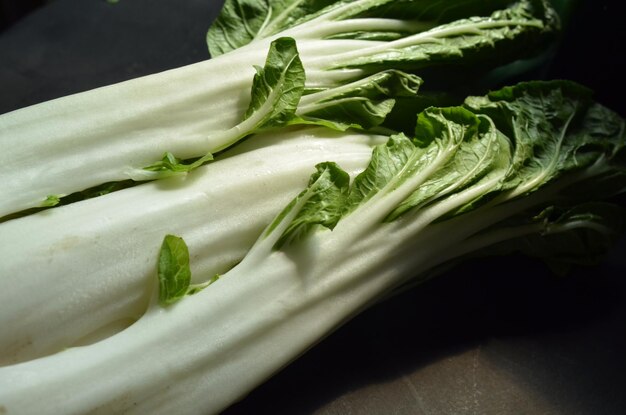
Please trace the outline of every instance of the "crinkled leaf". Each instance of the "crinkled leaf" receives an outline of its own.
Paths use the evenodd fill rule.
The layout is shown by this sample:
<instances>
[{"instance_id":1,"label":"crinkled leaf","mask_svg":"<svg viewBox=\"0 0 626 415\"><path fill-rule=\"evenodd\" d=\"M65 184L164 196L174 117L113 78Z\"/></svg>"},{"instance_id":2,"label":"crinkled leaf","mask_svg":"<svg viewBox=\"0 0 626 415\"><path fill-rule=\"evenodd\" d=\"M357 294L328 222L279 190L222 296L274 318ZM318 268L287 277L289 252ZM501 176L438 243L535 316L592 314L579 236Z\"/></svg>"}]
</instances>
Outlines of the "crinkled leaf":
<instances>
[{"instance_id":1,"label":"crinkled leaf","mask_svg":"<svg viewBox=\"0 0 626 415\"><path fill-rule=\"evenodd\" d=\"M252 41L261 29L268 18L269 10L269 6L267 1L246 0L226 0L220 14L208 30L207 37L207 42L211 56L214 57L238 48Z\"/></svg>"},{"instance_id":2,"label":"crinkled leaf","mask_svg":"<svg viewBox=\"0 0 626 415\"><path fill-rule=\"evenodd\" d=\"M271 43L266 62L263 68L257 67L257 72L254 77L251 94L251 101L243 119L257 118L255 131L270 127L281 126L288 122L294 115L303 92L305 81L305 72L297 50L295 41L291 38L280 38Z\"/></svg>"},{"instance_id":3,"label":"crinkled leaf","mask_svg":"<svg viewBox=\"0 0 626 415\"><path fill-rule=\"evenodd\" d=\"M543 259L553 271L563 274L573 265L587 265L597 263L609 250L623 233L625 227L626 212L624 208L614 204L601 202L588 202L570 207L547 206L538 214L533 216L531 212L525 212L483 231L482 234L495 233L504 230L512 236L519 230L528 229L532 231L518 237L500 241L481 250L480 255L502 255L514 252L520 252L526 255Z\"/></svg>"},{"instance_id":4,"label":"crinkled leaf","mask_svg":"<svg viewBox=\"0 0 626 415\"><path fill-rule=\"evenodd\" d=\"M386 220L393 220L411 209L417 209L435 202L476 183L486 177L490 178L494 175L501 175L508 168L510 161L509 145L505 138L497 132L491 121L485 117L477 117L473 120L468 119L467 129L468 133L450 160L438 170L390 214ZM468 210L475 207L475 202L463 208L456 211L458 212Z\"/></svg>"},{"instance_id":5,"label":"crinkled leaf","mask_svg":"<svg viewBox=\"0 0 626 415\"><path fill-rule=\"evenodd\" d=\"M402 134L389 137L387 143L379 145L374 148L371 160L367 168L360 174L356 177L350 193L350 204L352 208L368 200L388 185L396 180L401 173L410 174L416 170L415 161L422 159L427 160L433 157L434 149L425 149L416 147L411 140Z\"/></svg>"},{"instance_id":6,"label":"crinkled leaf","mask_svg":"<svg viewBox=\"0 0 626 415\"><path fill-rule=\"evenodd\" d=\"M415 97L402 97L396 98L396 102L393 109L387 116L382 125L382 126L398 132L402 132L411 137L414 133L418 114L430 107L442 107L461 106L467 95L460 97L453 93L428 90L427 91L421 90Z\"/></svg>"},{"instance_id":7,"label":"crinkled leaf","mask_svg":"<svg viewBox=\"0 0 626 415\"><path fill-rule=\"evenodd\" d=\"M333 63L335 68L367 68L374 69L392 66L398 69L415 70L445 64L460 64L467 66L478 64L490 67L534 54L537 49L543 49L555 32L558 25L556 14L541 1L531 1L523 0L509 8L497 11L489 16L465 18L437 26L427 31L417 33L389 43L380 49L372 48L372 52L342 56L341 61Z\"/></svg>"},{"instance_id":8,"label":"crinkled leaf","mask_svg":"<svg viewBox=\"0 0 626 415\"><path fill-rule=\"evenodd\" d=\"M493 92L485 97L471 97L466 100L465 106L476 113L488 115L493 119L498 129L509 137L515 148L513 160L504 188L509 189L511 197L534 191L564 174L585 168L596 162L601 157L605 157L607 162L624 147L624 121L614 113L597 104L593 104L588 90L574 83L563 81L523 83Z\"/></svg>"},{"instance_id":9,"label":"crinkled leaf","mask_svg":"<svg viewBox=\"0 0 626 415\"><path fill-rule=\"evenodd\" d=\"M476 116L461 108L431 108L419 115L416 131L416 136L414 140L410 140L403 134L392 136L386 144L375 147L370 164L361 174L356 177L350 196L350 204L352 209L370 199L383 190L385 194L392 192L409 180L417 180L413 184L416 188L425 184L445 166L454 155L459 145L477 133L478 123ZM399 215L398 205L390 206L391 220ZM402 211L406 211L410 207L404 206Z\"/></svg>"},{"instance_id":10,"label":"crinkled leaf","mask_svg":"<svg viewBox=\"0 0 626 415\"><path fill-rule=\"evenodd\" d=\"M335 100L320 107L316 110L293 119L289 124L314 124L318 125L331 126L339 130L344 130L350 127L364 129L369 129L382 123L388 113L392 110L395 103L394 99L388 99L380 101L374 101L366 98L354 97Z\"/></svg>"},{"instance_id":11,"label":"crinkled leaf","mask_svg":"<svg viewBox=\"0 0 626 415\"><path fill-rule=\"evenodd\" d=\"M395 106L395 98L402 97L415 97L422 83L421 77L394 70L387 70L355 81L342 86L311 94L302 98L298 112L299 117L292 119L291 124L319 124L342 130L351 127L367 129L380 125Z\"/></svg>"},{"instance_id":12,"label":"crinkled leaf","mask_svg":"<svg viewBox=\"0 0 626 415\"><path fill-rule=\"evenodd\" d=\"M496 253L502 250L519 250L537 256L550 255L549 262L554 269L564 269L564 264L588 262L603 254L624 225L624 209L605 203L579 203L583 200L611 198L615 193L626 191L626 162L624 146L624 122L619 116L589 101L586 90L566 82L523 84L493 93L488 97L469 99L466 108L430 108L419 115L414 140L402 135L391 136L387 144L375 147L369 167L357 177L352 185L343 210L336 208L337 218L350 214L357 215L351 224L365 224L370 229L383 221L403 219L405 224L416 218L425 226L436 223L443 232L450 232L452 238L459 238L458 256L464 257L473 253ZM533 169L542 177L545 167L555 164L562 166L552 170L551 181L560 180L561 186L542 186ZM282 215L281 227L292 219L287 216L298 210L295 200ZM525 189L536 189L541 186L543 191L530 195ZM537 135L530 138L520 134L521 130ZM545 113L531 119L537 109ZM586 192L592 185L592 179L599 186ZM579 103L585 103L583 112L578 111ZM409 210L416 211L416 216L407 215ZM527 117L521 128L518 121ZM458 216L466 211L470 216Z\"/></svg>"},{"instance_id":13,"label":"crinkled leaf","mask_svg":"<svg viewBox=\"0 0 626 415\"><path fill-rule=\"evenodd\" d=\"M266 235L268 235L277 228L282 221L290 220L274 246L276 250L285 245L301 239L318 226L333 229L343 214L345 209L350 179L348 174L332 162L317 164L315 173L311 176L307 188L296 197L277 217L267 230Z\"/></svg>"},{"instance_id":14,"label":"crinkled leaf","mask_svg":"<svg viewBox=\"0 0 626 415\"><path fill-rule=\"evenodd\" d=\"M335 0L226 0L219 16L207 31L207 42L210 53L214 57L243 46L257 39L262 39L277 33L292 26L297 22L311 18L317 12L333 4L346 2Z\"/></svg>"}]
</instances>

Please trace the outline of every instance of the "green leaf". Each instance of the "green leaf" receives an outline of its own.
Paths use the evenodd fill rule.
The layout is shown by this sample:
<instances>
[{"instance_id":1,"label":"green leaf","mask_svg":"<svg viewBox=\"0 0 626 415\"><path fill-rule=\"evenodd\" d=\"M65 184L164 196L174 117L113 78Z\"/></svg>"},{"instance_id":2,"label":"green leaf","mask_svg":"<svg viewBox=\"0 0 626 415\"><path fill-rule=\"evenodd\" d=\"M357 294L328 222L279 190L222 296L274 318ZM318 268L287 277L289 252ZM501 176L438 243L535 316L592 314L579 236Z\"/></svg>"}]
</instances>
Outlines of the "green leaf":
<instances>
[{"instance_id":1,"label":"green leaf","mask_svg":"<svg viewBox=\"0 0 626 415\"><path fill-rule=\"evenodd\" d=\"M58 205L61 201L62 195L48 195L45 200L41 203L40 207L52 207Z\"/></svg>"},{"instance_id":2,"label":"green leaf","mask_svg":"<svg viewBox=\"0 0 626 415\"><path fill-rule=\"evenodd\" d=\"M322 10L327 12L350 3L357 3L347 0L226 0L219 16L207 31L207 43L212 57L214 57L243 46L255 40L269 37L295 25L312 19L322 13ZM358 3L373 4L384 3L391 0L367 0Z\"/></svg>"},{"instance_id":3,"label":"green leaf","mask_svg":"<svg viewBox=\"0 0 626 415\"><path fill-rule=\"evenodd\" d=\"M267 1L243 0L226 0L220 14L209 29L207 36L207 42L211 56L214 57L238 48L252 41L264 25L269 13L269 6Z\"/></svg>"},{"instance_id":4,"label":"green leaf","mask_svg":"<svg viewBox=\"0 0 626 415\"><path fill-rule=\"evenodd\" d=\"M304 69L298 53L295 41L291 38L280 38L271 43L264 68L257 67L257 72L254 78L251 93L251 101L243 120L254 120L253 132L257 132L263 129L285 125L294 115L301 97L304 91L305 77Z\"/></svg>"},{"instance_id":5,"label":"green leaf","mask_svg":"<svg viewBox=\"0 0 626 415\"><path fill-rule=\"evenodd\" d=\"M428 91L420 90L419 94L413 97L400 97L395 99L396 102L393 109L387 116L382 124L382 126L398 132L402 132L409 136L414 134L418 114L430 107L440 107L461 106L467 95L460 97L448 92L435 91L429 90Z\"/></svg>"},{"instance_id":6,"label":"green leaf","mask_svg":"<svg viewBox=\"0 0 626 415\"><path fill-rule=\"evenodd\" d=\"M500 175L508 168L510 161L510 147L508 142L496 129L492 122L486 117L465 118L466 114L451 112L447 113L447 118L451 121L453 116L457 116L455 122L466 126L465 137L451 158L419 187L388 216L387 220L392 221L412 209L418 209L436 202L477 183L482 179ZM476 207L475 201L458 210L455 213L463 212ZM438 131L439 135L444 133Z\"/></svg>"},{"instance_id":7,"label":"green leaf","mask_svg":"<svg viewBox=\"0 0 626 415\"><path fill-rule=\"evenodd\" d=\"M431 108L419 115L414 140L410 140L403 134L392 136L386 144L378 146L374 149L372 159L366 170L356 177L350 196L350 206L354 208L370 199L380 192L391 193L410 179L412 187L419 188L433 181L441 180L440 173L453 158L461 144L477 134L479 125L478 118L463 108ZM413 199L391 206L387 220L393 220L412 207L411 203L419 204L420 196L414 193ZM434 197L432 192L437 186L430 186L431 193L426 192L422 196ZM407 198L416 190L408 189Z\"/></svg>"},{"instance_id":8,"label":"green leaf","mask_svg":"<svg viewBox=\"0 0 626 415\"><path fill-rule=\"evenodd\" d=\"M316 110L291 120L289 125L320 125L343 131L349 128L370 129L381 124L394 107L395 100L389 99L378 101L374 101L366 98L356 97L337 99L337 100L319 105Z\"/></svg>"},{"instance_id":9,"label":"green leaf","mask_svg":"<svg viewBox=\"0 0 626 415\"><path fill-rule=\"evenodd\" d=\"M471 97L466 100L465 106L476 113L490 116L494 121L498 129L508 136L515 148L513 160L504 187L509 190L507 197L514 197L535 191L565 174L571 172L579 171L602 159L608 168L611 159L623 149L625 144L624 131L624 122L618 115L591 101L589 90L571 82L561 81L519 83L520 84L493 92L485 97Z\"/></svg>"},{"instance_id":10,"label":"green leaf","mask_svg":"<svg viewBox=\"0 0 626 415\"><path fill-rule=\"evenodd\" d=\"M420 157L428 154L428 152L421 148L417 148L404 134L398 134L390 137L386 144L376 146L373 151L372 158L367 168L360 174L356 177L350 193L350 206L353 208L363 203L371 198L396 179L398 175L403 173L408 175L415 171L415 167L411 163L422 158L426 159L427 157Z\"/></svg>"},{"instance_id":11,"label":"green leaf","mask_svg":"<svg viewBox=\"0 0 626 415\"><path fill-rule=\"evenodd\" d=\"M332 230L345 211L347 196L349 188L349 175L334 163L326 162L317 165L315 173L311 176L307 188L296 197L275 219L266 232L267 236L281 227L281 234L274 245L274 249L279 249L286 244L290 244L301 239L307 235L314 229L321 226Z\"/></svg>"},{"instance_id":12,"label":"green leaf","mask_svg":"<svg viewBox=\"0 0 626 415\"><path fill-rule=\"evenodd\" d=\"M611 203L599 202L586 202L569 207L549 205L536 214L526 211L479 233L478 238L491 234L505 234L514 235L520 230L521 236L504 240L495 240L494 244L480 250L479 255L503 255L515 252L542 259L558 274L565 274L572 265L592 265L601 260L623 234L626 227L626 210L622 207Z\"/></svg>"},{"instance_id":13,"label":"green leaf","mask_svg":"<svg viewBox=\"0 0 626 415\"><path fill-rule=\"evenodd\" d=\"M454 238L461 238L457 255L464 256L474 252L497 252L498 246L519 249L518 243L552 255L552 265L575 261L584 262L582 252L591 253L592 258L604 253L609 243L624 225L624 209L605 203L576 205L588 199L607 199L626 191L625 121L616 114L590 101L587 90L568 82L535 82L522 84L491 93L486 97L474 97L467 100L466 107L430 108L419 114L413 141L402 134L392 136L386 144L375 147L368 167L357 177L347 193L344 184L325 201L333 207L332 221L325 222L310 212L319 212L319 200L301 217L314 219L301 223L294 219L308 200L310 188L293 201L277 218L268 232L281 233L288 227L295 230L293 240L300 239L314 228L308 224L332 227L346 215L355 215L349 225L362 227L365 233L386 221L403 220L403 226L417 220L417 227L438 223L437 227ZM536 240L547 236L555 246L551 248L544 245L548 239ZM544 184L559 180L559 185L549 187ZM318 173L311 181L312 187L320 177ZM572 235L571 239L559 241L566 234ZM542 187L541 193L529 194ZM502 241L513 240L508 246Z\"/></svg>"},{"instance_id":14,"label":"green leaf","mask_svg":"<svg viewBox=\"0 0 626 415\"><path fill-rule=\"evenodd\" d=\"M343 54L342 59L333 61L333 68L363 68L374 70L381 68L394 67L401 70L415 70L447 64L461 64L465 66L479 65L489 67L505 63L534 54L537 49L543 49L554 36L558 23L557 15L541 1L531 1L523 0L506 9L498 10L489 16L465 18L437 26L429 30L410 35L398 40L388 43L385 47L371 48L371 52L365 53Z\"/></svg>"},{"instance_id":15,"label":"green leaf","mask_svg":"<svg viewBox=\"0 0 626 415\"><path fill-rule=\"evenodd\" d=\"M344 130L350 127L354 128L369 129L379 125L384 121L395 105L395 98L402 97L415 97L423 81L417 76L394 70L386 70L335 88L331 88L302 97L298 111L299 116L291 120L290 124L312 124L325 125L338 130Z\"/></svg>"},{"instance_id":16,"label":"green leaf","mask_svg":"<svg viewBox=\"0 0 626 415\"><path fill-rule=\"evenodd\" d=\"M189 262L189 252L185 241L180 237L172 235L166 235L163 241L160 251L158 261L159 301L160 304L164 306L172 304L176 302L186 295L190 285L191 277L191 272Z\"/></svg>"}]
</instances>

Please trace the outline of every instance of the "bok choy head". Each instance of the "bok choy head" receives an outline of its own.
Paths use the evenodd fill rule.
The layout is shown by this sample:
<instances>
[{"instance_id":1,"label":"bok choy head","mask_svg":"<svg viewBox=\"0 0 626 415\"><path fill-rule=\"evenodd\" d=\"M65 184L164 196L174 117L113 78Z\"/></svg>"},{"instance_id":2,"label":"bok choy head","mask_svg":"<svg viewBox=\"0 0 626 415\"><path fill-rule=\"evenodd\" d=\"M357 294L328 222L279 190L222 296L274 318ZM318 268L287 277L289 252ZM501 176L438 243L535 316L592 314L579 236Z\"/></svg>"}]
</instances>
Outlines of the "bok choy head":
<instances>
[{"instance_id":1,"label":"bok choy head","mask_svg":"<svg viewBox=\"0 0 626 415\"><path fill-rule=\"evenodd\" d=\"M440 267L472 255L521 249L533 255L545 256L551 263L580 262L584 251L588 257L598 257L622 231L624 220L624 209L612 199L626 190L625 136L624 119L593 101L588 90L571 82L551 81L523 83L496 91L482 97L469 97L462 107L429 108L418 115L418 121L412 138L402 134L391 135L387 143L375 147L369 166L349 184L348 174L332 162L319 164L306 189L278 215L242 263L261 261L274 250L292 252L295 258L305 258L307 250L325 250L327 245L342 253L324 266L325 272L349 273L342 264L363 260L375 269L385 263L398 270L397 284L406 283L410 278L425 279ZM524 249L527 241L542 240L529 246L547 246L549 242L560 241L554 249ZM373 255L366 260L362 259L364 251Z\"/></svg>"}]
</instances>

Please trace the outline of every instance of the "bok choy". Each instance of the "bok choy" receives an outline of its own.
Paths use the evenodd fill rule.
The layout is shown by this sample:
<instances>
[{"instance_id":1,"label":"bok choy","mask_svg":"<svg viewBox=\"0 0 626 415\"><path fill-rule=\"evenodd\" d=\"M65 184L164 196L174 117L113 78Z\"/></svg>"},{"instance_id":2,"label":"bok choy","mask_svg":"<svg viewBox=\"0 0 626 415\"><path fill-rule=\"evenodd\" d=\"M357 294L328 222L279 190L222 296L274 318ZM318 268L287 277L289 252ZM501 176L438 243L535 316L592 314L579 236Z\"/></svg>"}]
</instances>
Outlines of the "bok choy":
<instances>
[{"instance_id":1,"label":"bok choy","mask_svg":"<svg viewBox=\"0 0 626 415\"><path fill-rule=\"evenodd\" d=\"M247 136L271 127L296 123L321 123L334 128L360 127L367 128L379 124L392 107L395 97L416 93L421 79L400 71L419 72L444 66L489 67L509 62L542 50L555 33L558 23L553 10L542 1L522 0L516 3L468 1L450 8L435 0L399 2L411 13L401 14L396 3L388 0L360 0L356 2L336 1L306 2L228 2L208 36L214 58L200 63L62 98L0 115L0 174L4 181L0 196L0 218L28 209L59 204L64 197L112 182L127 180L150 180L185 172L211 160L213 155ZM253 39L241 39L241 28L259 28Z\"/></svg>"},{"instance_id":2,"label":"bok choy","mask_svg":"<svg viewBox=\"0 0 626 415\"><path fill-rule=\"evenodd\" d=\"M126 330L90 345L72 348L46 357L0 368L0 402L8 412L31 414L47 411L71 413L215 413L237 400L356 313L405 284L433 277L439 268L467 257L495 250L533 247L520 241L572 241L576 243L555 244L558 261L578 260L582 253L602 253L623 227L623 209L611 202L612 197L626 190L625 136L624 119L591 100L589 91L570 82L527 82L479 97L469 97L462 107L432 107L419 114L413 137L396 133L374 148L368 167L353 179L336 163L328 161L318 164L306 187L270 222L240 263L217 278L204 276L210 284L189 291L189 278L179 278L193 273L195 256L192 248L187 257L184 240L166 235L159 272L161 293L155 277L152 284L152 300L144 315ZM540 250L530 254L547 255L556 251Z\"/></svg>"},{"instance_id":3,"label":"bok choy","mask_svg":"<svg viewBox=\"0 0 626 415\"><path fill-rule=\"evenodd\" d=\"M3 289L0 293L0 351L0 364L13 363L56 352L75 345L91 342L125 328L143 314L150 298L145 285L153 280L158 248L165 233L183 235L194 255L193 274L200 276L224 273L241 260L263 228L291 197L297 194L316 164L331 159L337 160L353 175L364 169L370 157L372 146L379 144L385 137L366 134L339 133L324 128L293 128L278 135L264 134L220 155L218 162L198 168L184 179L176 177L143 185L6 222L0 226L0 251ZM69 296L75 300L54 301ZM195 279L196 284L205 281L203 277ZM33 288L47 286L44 291Z\"/></svg>"},{"instance_id":4,"label":"bok choy","mask_svg":"<svg viewBox=\"0 0 626 415\"><path fill-rule=\"evenodd\" d=\"M231 405L362 310L412 285L419 284L471 257L517 252L543 258L557 269L600 258L623 232L625 212L619 201L626 189L626 125L622 117L593 100L590 90L568 81L526 82L481 95L491 69L547 50L560 25L548 1L334 0L225 0L223 11L206 35L212 60L31 106L0 116L0 172L3 182L0 197L0 413L38 414L125 413L216 413ZM464 97L450 105L447 96Z\"/></svg>"}]
</instances>

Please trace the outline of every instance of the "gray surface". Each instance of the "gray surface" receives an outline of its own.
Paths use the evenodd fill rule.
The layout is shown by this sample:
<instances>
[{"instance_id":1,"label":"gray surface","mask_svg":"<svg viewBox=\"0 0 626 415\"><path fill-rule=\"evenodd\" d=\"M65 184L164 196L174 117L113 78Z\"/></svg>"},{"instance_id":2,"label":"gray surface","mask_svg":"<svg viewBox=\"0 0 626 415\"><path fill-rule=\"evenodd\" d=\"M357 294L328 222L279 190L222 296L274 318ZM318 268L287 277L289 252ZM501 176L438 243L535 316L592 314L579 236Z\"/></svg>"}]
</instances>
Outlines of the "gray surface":
<instances>
[{"instance_id":1,"label":"gray surface","mask_svg":"<svg viewBox=\"0 0 626 415\"><path fill-rule=\"evenodd\" d=\"M272 413L272 405L267 396L280 397L281 413L357 414L626 414L626 401L623 395L626 364L623 356L625 312L623 279L625 268L618 257L592 273L580 272L563 279L554 278L539 264L520 258L511 259L508 269L502 261L478 261L462 266L430 283L371 310L345 327L254 393L251 401L244 401L230 413Z\"/></svg>"},{"instance_id":2,"label":"gray surface","mask_svg":"<svg viewBox=\"0 0 626 415\"><path fill-rule=\"evenodd\" d=\"M577 271L566 278L555 278L541 264L520 257L470 262L359 316L225 413L233 414L626 414L626 358L624 354L626 343L626 243L622 242L601 267ZM99 0L59 0L28 17L0 36L0 113L36 102L201 60L208 56L204 42L206 28L219 9L220 1L122 0L115 6ZM613 59L597 49L596 56L605 59L606 76L593 76L579 63L572 65L573 48L566 49L551 71L554 76L576 77L600 89L600 97L623 111L623 95L616 89L608 90L611 74L621 72ZM585 30L585 34L603 35L596 30Z\"/></svg>"}]
</instances>

